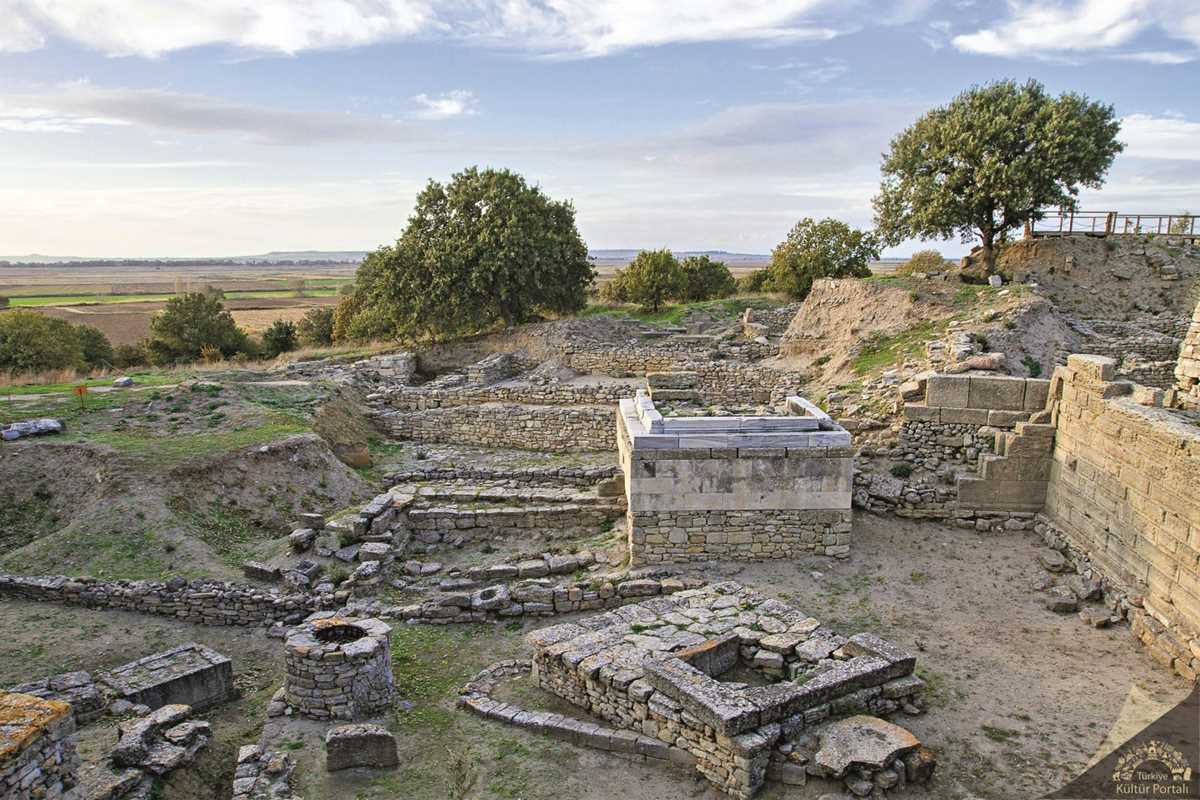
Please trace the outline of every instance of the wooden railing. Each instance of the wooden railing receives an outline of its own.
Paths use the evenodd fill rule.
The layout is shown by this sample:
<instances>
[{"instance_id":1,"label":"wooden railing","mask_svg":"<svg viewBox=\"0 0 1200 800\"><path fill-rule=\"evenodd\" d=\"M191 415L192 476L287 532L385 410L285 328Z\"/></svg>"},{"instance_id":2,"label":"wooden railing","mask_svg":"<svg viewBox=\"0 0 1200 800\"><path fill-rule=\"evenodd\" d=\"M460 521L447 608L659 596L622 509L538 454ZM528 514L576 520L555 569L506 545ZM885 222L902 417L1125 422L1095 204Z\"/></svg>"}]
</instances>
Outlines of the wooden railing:
<instances>
[{"instance_id":1,"label":"wooden railing","mask_svg":"<svg viewBox=\"0 0 1200 800\"><path fill-rule=\"evenodd\" d=\"M1115 236L1168 235L1194 240L1200 238L1200 217L1189 214L1123 214L1113 211L1054 211L1045 211L1042 219L1025 223L1024 238L1067 236Z\"/></svg>"}]
</instances>

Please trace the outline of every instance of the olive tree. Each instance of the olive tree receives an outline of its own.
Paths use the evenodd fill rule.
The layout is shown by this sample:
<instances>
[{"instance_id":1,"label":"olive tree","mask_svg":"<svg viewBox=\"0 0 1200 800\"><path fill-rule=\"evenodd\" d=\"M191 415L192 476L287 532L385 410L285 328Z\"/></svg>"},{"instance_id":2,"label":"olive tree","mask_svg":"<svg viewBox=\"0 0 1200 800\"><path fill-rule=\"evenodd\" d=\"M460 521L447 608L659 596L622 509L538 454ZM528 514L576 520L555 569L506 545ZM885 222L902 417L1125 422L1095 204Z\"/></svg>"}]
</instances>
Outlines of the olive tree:
<instances>
[{"instance_id":1,"label":"olive tree","mask_svg":"<svg viewBox=\"0 0 1200 800\"><path fill-rule=\"evenodd\" d=\"M381 247L364 260L356 276L354 292L342 301L335 315L335 336L343 338L440 336L474 332L498 323L509 325L530 321L545 313L566 314L583 309L595 273L577 228L572 203L553 200L512 171L470 168L453 176L447 185L431 180L418 197L407 227L394 245Z\"/></svg>"},{"instance_id":2,"label":"olive tree","mask_svg":"<svg viewBox=\"0 0 1200 800\"><path fill-rule=\"evenodd\" d=\"M954 98L948 105L932 109L892 140L883 161L881 190L874 200L876 226L885 244L895 245L909 238L950 238L957 234L966 243L978 236L987 272L994 270L996 244L1027 221L1040 218L1040 209L1051 206L1075 210L1080 189L1100 187L1111 163L1124 146L1116 139L1120 127L1111 106L1089 101L1085 96L1068 92L1052 98L1036 80L1020 84L1010 80L974 87Z\"/></svg>"},{"instance_id":3,"label":"olive tree","mask_svg":"<svg viewBox=\"0 0 1200 800\"><path fill-rule=\"evenodd\" d=\"M874 234L854 229L839 220L828 218L818 221L805 217L793 227L784 241L773 250L771 263L768 268L768 280L772 290L783 292L796 299L802 299L808 295L815 279L822 278L868 277L870 273L869 264L880 257L880 245Z\"/></svg>"}]
</instances>

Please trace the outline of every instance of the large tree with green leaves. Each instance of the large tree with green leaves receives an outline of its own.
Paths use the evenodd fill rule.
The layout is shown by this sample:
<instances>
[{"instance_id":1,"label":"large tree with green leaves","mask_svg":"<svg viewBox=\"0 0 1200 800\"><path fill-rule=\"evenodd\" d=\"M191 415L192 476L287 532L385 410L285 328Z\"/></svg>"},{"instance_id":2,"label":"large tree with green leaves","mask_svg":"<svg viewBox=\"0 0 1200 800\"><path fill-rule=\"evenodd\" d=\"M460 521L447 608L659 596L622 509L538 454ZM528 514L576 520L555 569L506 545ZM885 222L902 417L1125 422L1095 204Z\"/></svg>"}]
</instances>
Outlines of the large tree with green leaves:
<instances>
[{"instance_id":1,"label":"large tree with green leaves","mask_svg":"<svg viewBox=\"0 0 1200 800\"><path fill-rule=\"evenodd\" d=\"M685 257L679 262L683 275L683 285L678 299L687 302L702 301L727 297L738 291L736 281L725 263L711 259L707 254Z\"/></svg>"},{"instance_id":2,"label":"large tree with green leaves","mask_svg":"<svg viewBox=\"0 0 1200 800\"><path fill-rule=\"evenodd\" d=\"M447 185L432 180L420 194L406 228L395 244L378 249L365 260L356 277L354 293L342 301L335 320L335 335L344 338L441 336L479 331L499 322L510 325L529 321L544 313L567 314L583 309L595 273L576 227L574 207L567 201L555 201L511 171L471 168L454 175Z\"/></svg>"},{"instance_id":3,"label":"large tree with green leaves","mask_svg":"<svg viewBox=\"0 0 1200 800\"><path fill-rule=\"evenodd\" d=\"M880 257L880 243L872 233L854 229L839 220L828 218L819 221L805 217L793 227L784 241L773 250L771 263L768 268L768 280L772 290L783 292L796 299L802 299L808 295L815 279L822 278L868 277L870 273L869 264Z\"/></svg>"},{"instance_id":4,"label":"large tree with green leaves","mask_svg":"<svg viewBox=\"0 0 1200 800\"><path fill-rule=\"evenodd\" d=\"M152 361L158 364L194 361L200 357L202 348L218 349L226 357L251 349L248 336L236 323L217 296L207 293L184 293L168 300L163 309L151 319L151 334L146 345Z\"/></svg>"},{"instance_id":5,"label":"large tree with green leaves","mask_svg":"<svg viewBox=\"0 0 1200 800\"><path fill-rule=\"evenodd\" d=\"M1124 147L1116 138L1120 127L1112 108L1071 92L1052 98L1036 80L1020 84L1010 80L973 87L942 107L933 109L892 140L882 166L883 182L874 202L877 229L886 244L893 245L910 238L950 238L957 233L965 243L978 236L987 270L994 270L996 243L1027 221L1040 218L1039 210L1046 207L1075 208L1081 187L1098 188L1117 153Z\"/></svg>"},{"instance_id":6,"label":"large tree with green leaves","mask_svg":"<svg viewBox=\"0 0 1200 800\"><path fill-rule=\"evenodd\" d=\"M667 300L681 295L685 286L685 276L679 262L668 249L641 251L630 264L615 277L613 281L620 281L626 301L637 303L656 313Z\"/></svg>"}]
</instances>

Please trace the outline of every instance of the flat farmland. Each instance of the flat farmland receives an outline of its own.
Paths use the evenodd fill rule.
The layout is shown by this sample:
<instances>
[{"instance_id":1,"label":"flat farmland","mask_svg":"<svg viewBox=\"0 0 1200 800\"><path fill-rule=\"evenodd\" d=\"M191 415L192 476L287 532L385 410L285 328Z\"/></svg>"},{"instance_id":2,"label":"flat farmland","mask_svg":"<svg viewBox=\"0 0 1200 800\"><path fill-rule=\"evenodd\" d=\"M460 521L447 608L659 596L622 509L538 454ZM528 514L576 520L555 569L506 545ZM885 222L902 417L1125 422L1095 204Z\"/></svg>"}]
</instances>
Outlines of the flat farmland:
<instances>
[{"instance_id":1,"label":"flat farmland","mask_svg":"<svg viewBox=\"0 0 1200 800\"><path fill-rule=\"evenodd\" d=\"M74 323L92 326L102 331L114 345L135 343L149 335L151 318L165 306L165 299L151 301L87 304L37 305L28 309ZM251 333L259 333L277 319L298 320L312 307L337 304L337 296L293 297L226 299L223 304L233 315L239 326Z\"/></svg>"}]
</instances>

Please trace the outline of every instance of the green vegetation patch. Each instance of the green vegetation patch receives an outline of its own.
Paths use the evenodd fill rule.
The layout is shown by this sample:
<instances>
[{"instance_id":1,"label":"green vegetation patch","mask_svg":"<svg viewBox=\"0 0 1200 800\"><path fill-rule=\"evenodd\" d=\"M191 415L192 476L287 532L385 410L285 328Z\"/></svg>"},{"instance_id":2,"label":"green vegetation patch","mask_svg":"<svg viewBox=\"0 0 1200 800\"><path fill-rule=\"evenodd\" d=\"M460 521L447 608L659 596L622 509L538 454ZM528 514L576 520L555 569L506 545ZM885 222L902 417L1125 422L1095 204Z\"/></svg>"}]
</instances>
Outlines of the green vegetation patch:
<instances>
[{"instance_id":1,"label":"green vegetation patch","mask_svg":"<svg viewBox=\"0 0 1200 800\"><path fill-rule=\"evenodd\" d=\"M889 336L877 333L868 337L852 360L852 370L859 375L867 375L902 362L906 358L919 355L928 341L941 335L945 331L946 323L926 321L913 326L897 334Z\"/></svg>"},{"instance_id":2,"label":"green vegetation patch","mask_svg":"<svg viewBox=\"0 0 1200 800\"><path fill-rule=\"evenodd\" d=\"M691 313L703 313L730 318L735 318L744 313L747 308L758 310L767 310L777 308L785 303L781 300L768 296L739 296L714 300L689 303L665 304L656 312L646 310L635 304L612 304L596 303L590 304L578 315L583 317L594 316L606 316L636 319L643 322L671 325L680 324Z\"/></svg>"},{"instance_id":3,"label":"green vegetation patch","mask_svg":"<svg viewBox=\"0 0 1200 800\"><path fill-rule=\"evenodd\" d=\"M12 552L0 559L0 569L19 574L77 574L112 580L162 579L180 572L168 566L169 554L174 548L143 523L120 526L108 516L78 521L58 532L40 539L34 547Z\"/></svg>"},{"instance_id":4,"label":"green vegetation patch","mask_svg":"<svg viewBox=\"0 0 1200 800\"><path fill-rule=\"evenodd\" d=\"M272 412L262 424L229 430L202 433L162 435L151 432L141 433L114 431L99 432L77 438L113 448L126 455L165 466L175 465L193 458L209 456L250 446L264 444L292 435L307 432L311 429L305 422L289 415Z\"/></svg>"}]
</instances>

